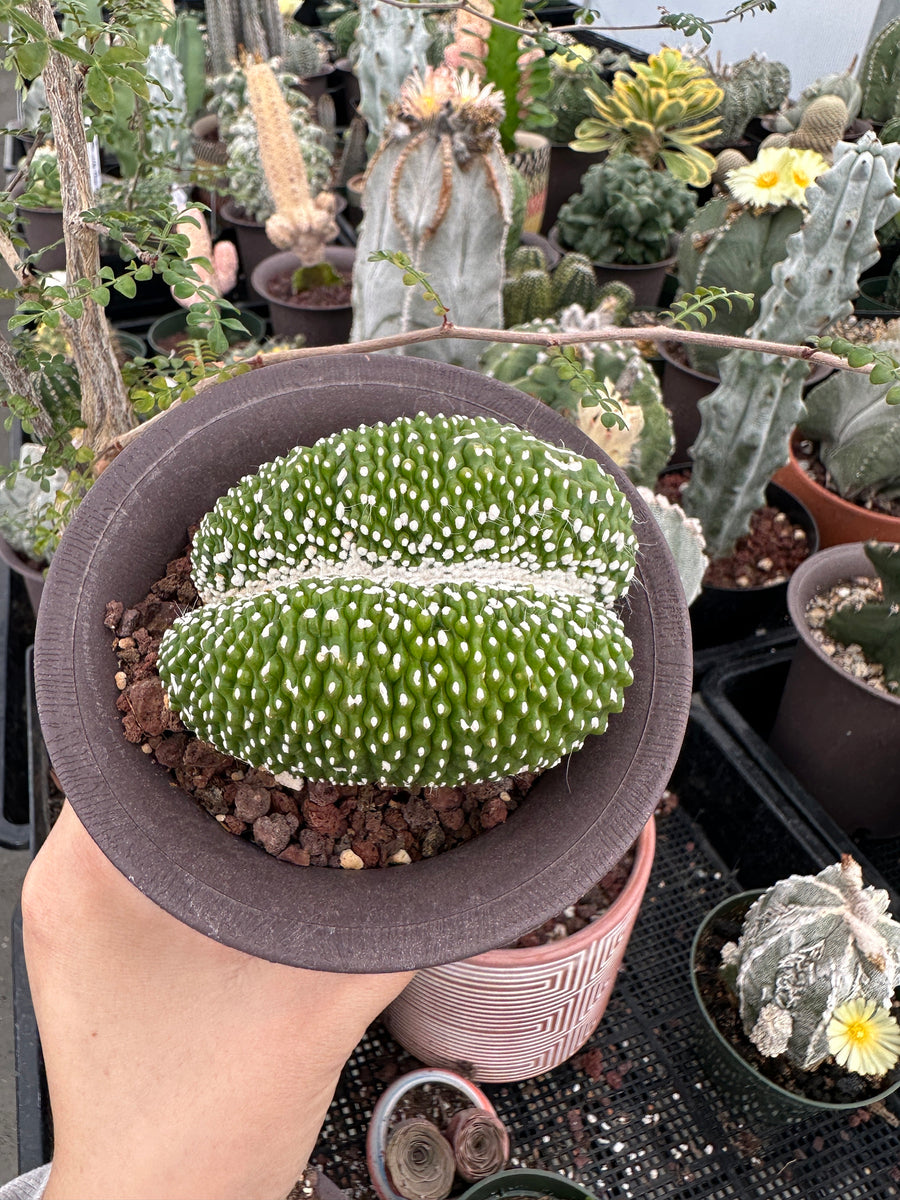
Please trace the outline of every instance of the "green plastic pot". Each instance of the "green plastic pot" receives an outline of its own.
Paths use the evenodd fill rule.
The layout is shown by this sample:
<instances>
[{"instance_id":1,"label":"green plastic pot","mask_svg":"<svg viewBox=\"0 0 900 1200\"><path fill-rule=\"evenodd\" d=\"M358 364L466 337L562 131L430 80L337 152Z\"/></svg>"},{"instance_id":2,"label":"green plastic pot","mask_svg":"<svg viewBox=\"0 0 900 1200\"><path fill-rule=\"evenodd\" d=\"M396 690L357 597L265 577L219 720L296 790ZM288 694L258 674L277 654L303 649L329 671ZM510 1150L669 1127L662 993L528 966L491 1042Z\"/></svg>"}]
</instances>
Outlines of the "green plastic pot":
<instances>
[{"instance_id":1,"label":"green plastic pot","mask_svg":"<svg viewBox=\"0 0 900 1200\"><path fill-rule=\"evenodd\" d=\"M531 1168L520 1168L503 1171L477 1182L460 1196L458 1200L512 1200L519 1197L536 1198L549 1196L560 1200L599 1200L596 1194L577 1183L559 1174Z\"/></svg>"},{"instance_id":2,"label":"green plastic pot","mask_svg":"<svg viewBox=\"0 0 900 1200\"><path fill-rule=\"evenodd\" d=\"M743 1058L736 1047L722 1035L708 1011L698 986L695 964L700 942L706 929L720 917L739 922L750 906L764 891L759 889L728 897L709 912L699 927L691 948L690 969L692 990L701 1019L698 1026L698 1052L708 1074L718 1089L727 1095L734 1111L743 1111L748 1125L789 1125L813 1118L822 1118L842 1112L849 1113L882 1101L900 1087L900 1078L864 1102L856 1101L837 1103L815 1100L787 1090L770 1080Z\"/></svg>"},{"instance_id":3,"label":"green plastic pot","mask_svg":"<svg viewBox=\"0 0 900 1200\"><path fill-rule=\"evenodd\" d=\"M161 346L161 339L187 330L187 310L179 309L161 316L153 322L147 333L147 339L153 353L165 355L173 352ZM237 330L225 328L225 332L230 345L249 339L258 340L265 336L266 322L264 318L249 310L240 310L240 318L245 330L243 334Z\"/></svg>"}]
</instances>

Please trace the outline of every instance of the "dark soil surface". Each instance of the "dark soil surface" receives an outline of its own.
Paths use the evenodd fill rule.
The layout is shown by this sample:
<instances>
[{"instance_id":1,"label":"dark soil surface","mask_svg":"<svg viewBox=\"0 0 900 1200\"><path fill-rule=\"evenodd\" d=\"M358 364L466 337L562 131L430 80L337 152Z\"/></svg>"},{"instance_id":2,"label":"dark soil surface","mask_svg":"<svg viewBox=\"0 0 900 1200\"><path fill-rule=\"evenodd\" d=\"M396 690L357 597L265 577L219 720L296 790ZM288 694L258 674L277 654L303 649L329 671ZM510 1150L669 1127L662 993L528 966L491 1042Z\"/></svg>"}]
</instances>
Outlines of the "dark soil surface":
<instances>
[{"instance_id":1,"label":"dark soil surface","mask_svg":"<svg viewBox=\"0 0 900 1200\"><path fill-rule=\"evenodd\" d=\"M708 928L698 947L696 978L707 1009L722 1036L729 1041L744 1059L768 1079L786 1090L817 1101L832 1103L865 1103L889 1085L896 1071L879 1081L839 1068L830 1057L813 1071L804 1071L784 1059L763 1056L745 1033L739 1015L737 998L725 984L719 973L722 946L729 941L736 941L740 936L741 920L722 917ZM894 1010L896 1016L900 1006L895 999Z\"/></svg>"},{"instance_id":2,"label":"dark soil surface","mask_svg":"<svg viewBox=\"0 0 900 1200\"><path fill-rule=\"evenodd\" d=\"M703 585L727 588L744 588L773 585L784 582L809 555L809 547L805 531L798 525L793 524L785 514L770 506L766 506L753 513L750 533L739 540L732 555L711 561L704 576ZM657 483L656 491L675 503L679 502L682 491L691 477L688 472L673 472L661 477Z\"/></svg>"},{"instance_id":3,"label":"dark soil surface","mask_svg":"<svg viewBox=\"0 0 900 1200\"><path fill-rule=\"evenodd\" d=\"M177 715L166 707L156 664L158 648L164 633L181 611L197 606L198 598L190 577L189 547L168 565L164 577L152 586L147 597L130 609L117 600L108 604L104 623L114 634L119 667L116 679L125 737L169 770L178 784L230 833L253 842L279 858L303 865L355 868L398 865L442 853L506 821L531 786L535 776L526 774L464 788L432 787L413 793L393 787L306 782L298 789L283 787L266 771L253 768L199 740L184 728Z\"/></svg>"},{"instance_id":4,"label":"dark soil surface","mask_svg":"<svg viewBox=\"0 0 900 1200\"><path fill-rule=\"evenodd\" d=\"M391 1125L415 1117L424 1117L443 1130L457 1112L472 1107L472 1102L461 1092L449 1085L436 1083L424 1083L411 1089L400 1098L391 1114Z\"/></svg>"},{"instance_id":5,"label":"dark soil surface","mask_svg":"<svg viewBox=\"0 0 900 1200\"><path fill-rule=\"evenodd\" d=\"M309 288L298 294L294 293L292 287L292 269L272 276L267 282L267 288L279 302L296 307L335 308L348 306L351 301L351 274L346 272L338 272L346 280L342 285L330 284Z\"/></svg>"},{"instance_id":6,"label":"dark soil surface","mask_svg":"<svg viewBox=\"0 0 900 1200\"><path fill-rule=\"evenodd\" d=\"M817 483L836 495L840 495L832 485L825 467L818 457L818 443L803 439L795 445L795 453L800 467ZM867 489L851 502L867 510L893 517L900 517L900 498L889 498L881 496L872 489Z\"/></svg>"}]
</instances>

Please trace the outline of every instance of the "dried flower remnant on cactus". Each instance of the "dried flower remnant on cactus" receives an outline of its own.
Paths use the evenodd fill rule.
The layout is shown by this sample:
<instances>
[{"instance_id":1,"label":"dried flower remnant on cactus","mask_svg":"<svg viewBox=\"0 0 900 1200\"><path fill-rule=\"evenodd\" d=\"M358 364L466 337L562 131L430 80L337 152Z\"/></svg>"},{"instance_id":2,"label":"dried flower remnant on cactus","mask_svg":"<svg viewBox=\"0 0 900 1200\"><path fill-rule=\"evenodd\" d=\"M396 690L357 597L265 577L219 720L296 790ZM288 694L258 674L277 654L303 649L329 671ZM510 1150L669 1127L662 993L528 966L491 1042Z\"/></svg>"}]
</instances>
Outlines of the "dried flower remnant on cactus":
<instances>
[{"instance_id":1,"label":"dried flower remnant on cactus","mask_svg":"<svg viewBox=\"0 0 900 1200\"><path fill-rule=\"evenodd\" d=\"M838 1065L846 1067L851 1072L879 1077L895 1066L900 1056L900 1027L885 1009L876 1005L875 1001L858 998L847 1002L836 1009L827 1027L828 1047Z\"/></svg>"},{"instance_id":2,"label":"dried flower remnant on cactus","mask_svg":"<svg viewBox=\"0 0 900 1200\"><path fill-rule=\"evenodd\" d=\"M293 451L238 483L203 520L194 542L193 575L205 605L177 620L160 647L159 670L171 704L191 730L218 748L273 773L333 782L438 785L481 782L551 767L593 733L602 733L630 681L631 644L610 605L630 585L637 551L629 505L599 464L488 418L422 415L340 433Z\"/></svg>"}]
</instances>

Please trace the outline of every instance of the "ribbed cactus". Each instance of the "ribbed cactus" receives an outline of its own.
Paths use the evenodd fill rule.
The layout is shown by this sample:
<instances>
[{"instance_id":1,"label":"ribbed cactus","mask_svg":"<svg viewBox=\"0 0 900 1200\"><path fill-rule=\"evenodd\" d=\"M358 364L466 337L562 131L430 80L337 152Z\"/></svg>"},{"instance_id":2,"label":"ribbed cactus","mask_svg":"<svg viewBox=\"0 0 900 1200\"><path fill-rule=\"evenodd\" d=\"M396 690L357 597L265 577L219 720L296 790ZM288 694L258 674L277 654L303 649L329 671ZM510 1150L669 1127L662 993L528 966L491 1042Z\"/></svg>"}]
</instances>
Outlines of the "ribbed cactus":
<instances>
[{"instance_id":1,"label":"ribbed cactus","mask_svg":"<svg viewBox=\"0 0 900 1200\"><path fill-rule=\"evenodd\" d=\"M819 457L827 469L830 481L842 497L851 500L865 499L875 494L888 498L900 496L900 409L885 402L890 385L873 385L867 375L838 371L809 392L805 398L805 411L798 424L803 434L819 443ZM878 343L878 348L900 358L900 343L885 340Z\"/></svg>"},{"instance_id":2,"label":"ribbed cactus","mask_svg":"<svg viewBox=\"0 0 900 1200\"><path fill-rule=\"evenodd\" d=\"M213 75L224 74L236 63L242 51L254 58L266 59L283 53L283 21L277 0L214 0L205 6L207 37Z\"/></svg>"},{"instance_id":3,"label":"ribbed cactus","mask_svg":"<svg viewBox=\"0 0 900 1200\"><path fill-rule=\"evenodd\" d=\"M706 60L702 60L710 76L723 92L723 98L714 114L722 131L706 143L713 149L729 146L742 140L750 119L775 111L786 99L790 86L790 72L785 64L754 55L721 69L716 69Z\"/></svg>"},{"instance_id":4,"label":"ribbed cactus","mask_svg":"<svg viewBox=\"0 0 900 1200\"><path fill-rule=\"evenodd\" d=\"M590 167L582 179L579 192L561 206L557 220L558 235L562 244L588 256L593 262L643 264L659 261L667 257L674 234L684 228L694 211L696 200L688 186L666 172L652 170L643 159L627 154L619 154Z\"/></svg>"},{"instance_id":5,"label":"ribbed cactus","mask_svg":"<svg viewBox=\"0 0 900 1200\"><path fill-rule=\"evenodd\" d=\"M855 120L859 112L862 96L861 84L848 72L829 74L818 78L803 91L798 101L785 106L775 117L773 127L776 132L789 133L798 128L809 106L825 96L837 97L842 100L847 110L845 127Z\"/></svg>"},{"instance_id":6,"label":"ribbed cactus","mask_svg":"<svg viewBox=\"0 0 900 1200\"><path fill-rule=\"evenodd\" d=\"M835 146L842 137L848 123L847 107L838 95L823 95L814 100L803 110L796 128L770 134L761 144L760 149L775 147L784 147L815 150L831 164Z\"/></svg>"},{"instance_id":7,"label":"ribbed cactus","mask_svg":"<svg viewBox=\"0 0 900 1200\"><path fill-rule=\"evenodd\" d=\"M882 666L887 687L894 692L900 691L900 544L869 542L864 549L881 583L882 597L880 601L871 601L856 610L851 606L841 607L826 620L824 630L831 638L846 645L858 644L868 662Z\"/></svg>"},{"instance_id":8,"label":"ribbed cactus","mask_svg":"<svg viewBox=\"0 0 900 1200\"><path fill-rule=\"evenodd\" d=\"M313 33L297 22L290 22L285 25L281 59L284 70L292 73L300 79L305 79L320 73L328 60L327 48Z\"/></svg>"},{"instance_id":9,"label":"ribbed cactus","mask_svg":"<svg viewBox=\"0 0 900 1200\"><path fill-rule=\"evenodd\" d=\"M191 160L191 133L189 128L186 89L181 65L173 50L167 45L161 43L150 46L144 68L148 85L148 101L145 121L148 150L157 157L167 157L173 166L180 169L189 167Z\"/></svg>"},{"instance_id":10,"label":"ribbed cactus","mask_svg":"<svg viewBox=\"0 0 900 1200\"><path fill-rule=\"evenodd\" d=\"M810 213L804 226L787 240L788 256L773 269L773 283L761 301L759 316L748 332L750 337L802 344L851 312L860 274L880 256L874 230L900 208L894 189L894 176L900 156L900 145L883 147L873 135L865 135L856 144L838 143L835 165L807 191ZM729 554L734 542L748 530L752 512L763 504L765 488L775 470L786 460L788 439L802 412L802 387L808 368L803 361L766 358L747 351L733 351L719 362L720 387L700 402L701 432L693 447L693 474L683 499L686 511L700 519L711 555Z\"/></svg>"},{"instance_id":11,"label":"ribbed cactus","mask_svg":"<svg viewBox=\"0 0 900 1200\"><path fill-rule=\"evenodd\" d=\"M600 289L597 284L592 262L586 255L574 253L565 254L554 270L552 276L552 287L553 311L557 312L572 305L578 305L587 312L591 311L600 300Z\"/></svg>"},{"instance_id":12,"label":"ribbed cactus","mask_svg":"<svg viewBox=\"0 0 900 1200\"><path fill-rule=\"evenodd\" d=\"M266 234L274 245L297 255L302 266L312 266L324 261L326 244L337 236L338 230L334 218L334 194L324 190L314 197L309 186L304 158L292 125L290 111L270 65L265 62L247 63L245 70L248 97L257 129L260 159L274 204L274 212L266 222Z\"/></svg>"},{"instance_id":13,"label":"ribbed cactus","mask_svg":"<svg viewBox=\"0 0 900 1200\"><path fill-rule=\"evenodd\" d=\"M859 865L847 854L841 861L812 876L792 875L769 888L747 911L738 943L727 943L722 950L723 974L738 996L742 1026L764 1056L783 1056L807 1071L819 1065L829 1054L827 1028L835 1009L848 1001L863 997L886 1007L900 981L900 925L888 914L888 892L864 886Z\"/></svg>"},{"instance_id":14,"label":"ribbed cactus","mask_svg":"<svg viewBox=\"0 0 900 1200\"><path fill-rule=\"evenodd\" d=\"M502 106L493 92L465 73L459 76L447 68L427 69L424 78L414 77L405 84L398 103L392 107L388 131L368 169L364 196L365 212L359 235L353 291L353 341L435 325L433 305L403 283L402 274L391 263L367 261L374 251L400 251L408 254L414 266L426 274L457 324L501 328L505 236L510 217L510 184L504 155L499 145L498 127ZM406 352L475 367L479 343L446 341L407 347Z\"/></svg>"},{"instance_id":15,"label":"ribbed cactus","mask_svg":"<svg viewBox=\"0 0 900 1200\"><path fill-rule=\"evenodd\" d=\"M689 606L700 594L703 579L709 560L705 553L705 544L701 526L697 520L686 515L681 507L643 485L637 490L648 506L673 556Z\"/></svg>"},{"instance_id":16,"label":"ribbed cactus","mask_svg":"<svg viewBox=\"0 0 900 1200\"><path fill-rule=\"evenodd\" d=\"M520 325L535 319L546 318L573 304L579 304L587 311L593 309L599 298L600 293L591 261L584 256L573 252L565 255L551 274L541 251L536 247L521 246L511 260L503 289L504 326Z\"/></svg>"},{"instance_id":17,"label":"ribbed cactus","mask_svg":"<svg viewBox=\"0 0 900 1200\"><path fill-rule=\"evenodd\" d=\"M359 22L359 13L356 6L349 8L327 26L327 31L333 43L335 58L342 59L348 56L353 45L355 35Z\"/></svg>"},{"instance_id":18,"label":"ribbed cactus","mask_svg":"<svg viewBox=\"0 0 900 1200\"><path fill-rule=\"evenodd\" d=\"M385 130L389 109L397 100L404 82L415 72L424 73L427 65L427 52L431 39L425 23L424 15L412 9L401 9L373 0L359 0L359 20L351 53L351 59L360 89L359 110L367 122L369 134L368 145L371 154L375 151Z\"/></svg>"},{"instance_id":19,"label":"ribbed cactus","mask_svg":"<svg viewBox=\"0 0 900 1200\"><path fill-rule=\"evenodd\" d=\"M712 199L698 211L686 227L679 244L677 272L679 292L694 292L697 287L722 287L762 297L771 285L773 267L787 255L787 238L800 228L805 214L792 203L773 209L757 209L737 205L729 195ZM759 302L755 299L752 309L741 303L734 303L730 309L720 304L706 328L711 332L739 336L745 335L759 312ZM717 347L697 344L686 347L691 367L709 374L715 374L725 351Z\"/></svg>"},{"instance_id":20,"label":"ribbed cactus","mask_svg":"<svg viewBox=\"0 0 900 1200\"><path fill-rule=\"evenodd\" d=\"M613 341L576 347L578 358L617 395L625 418L626 428L606 428L601 421L602 411L599 406L584 406L565 380L561 380L546 348L531 344L494 343L483 353L479 365L484 374L521 389L567 415L624 469L635 483L652 485L668 460L673 447L672 421L663 404L657 375L633 345ZM558 320L535 320L521 328L529 331L550 333L594 330L610 324L607 314L587 314L577 305L563 311Z\"/></svg>"},{"instance_id":21,"label":"ribbed cactus","mask_svg":"<svg viewBox=\"0 0 900 1200\"><path fill-rule=\"evenodd\" d=\"M900 16L887 23L870 41L859 70L859 80L862 88L861 115L875 122L885 122L900 115Z\"/></svg>"},{"instance_id":22,"label":"ribbed cactus","mask_svg":"<svg viewBox=\"0 0 900 1200\"><path fill-rule=\"evenodd\" d=\"M177 620L160 645L159 670L171 706L203 740L258 767L316 780L431 785L484 781L550 766L606 726L609 713L622 708L631 646L609 604L629 586L637 553L629 505L599 464L488 418L422 415L336 434L267 464L232 488L203 520L192 544L193 577L205 604Z\"/></svg>"}]
</instances>

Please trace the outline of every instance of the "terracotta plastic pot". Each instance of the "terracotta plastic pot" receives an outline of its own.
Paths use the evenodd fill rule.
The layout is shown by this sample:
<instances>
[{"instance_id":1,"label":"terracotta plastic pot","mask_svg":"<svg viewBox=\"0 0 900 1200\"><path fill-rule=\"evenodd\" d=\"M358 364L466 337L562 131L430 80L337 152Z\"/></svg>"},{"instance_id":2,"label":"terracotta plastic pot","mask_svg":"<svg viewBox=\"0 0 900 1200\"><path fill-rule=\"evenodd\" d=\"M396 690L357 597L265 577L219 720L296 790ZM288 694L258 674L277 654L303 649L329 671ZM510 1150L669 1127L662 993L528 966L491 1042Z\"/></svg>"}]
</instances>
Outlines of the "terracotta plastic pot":
<instances>
[{"instance_id":1,"label":"terracotta plastic pot","mask_svg":"<svg viewBox=\"0 0 900 1200\"><path fill-rule=\"evenodd\" d=\"M637 307L652 307L658 305L667 273L677 260L677 256L673 255L657 262L646 264L628 264L593 262L594 270L598 284L602 285L613 280L624 282L633 290ZM553 226L547 233L548 241L564 255L572 248L563 245L559 238L557 226Z\"/></svg>"},{"instance_id":2,"label":"terracotta plastic pot","mask_svg":"<svg viewBox=\"0 0 900 1200\"><path fill-rule=\"evenodd\" d=\"M711 1079L723 1093L734 1111L740 1111L749 1126L789 1125L816 1117L820 1119L842 1112L850 1113L862 1107L860 1102L832 1103L811 1099L782 1087L759 1072L719 1030L705 1003L697 978L698 949L707 929L721 918L739 923L750 906L763 892L755 890L728 897L708 913L699 927L692 945L690 963L692 991L700 1019L697 1030L700 1057ZM885 1099L900 1087L900 1078L864 1104L869 1105Z\"/></svg>"},{"instance_id":3,"label":"terracotta plastic pot","mask_svg":"<svg viewBox=\"0 0 900 1200\"><path fill-rule=\"evenodd\" d=\"M547 232L554 224L560 208L568 199L579 191L582 177L591 166L604 160L607 156L606 151L587 153L574 150L567 144L551 143L549 176L547 197L543 220L542 229Z\"/></svg>"},{"instance_id":4,"label":"terracotta plastic pot","mask_svg":"<svg viewBox=\"0 0 900 1200\"><path fill-rule=\"evenodd\" d=\"M549 1197L555 1200L599 1200L597 1194L559 1174L531 1168L516 1168L498 1174L474 1184L460 1196L458 1200L530 1200L545 1200Z\"/></svg>"},{"instance_id":5,"label":"terracotta plastic pot","mask_svg":"<svg viewBox=\"0 0 900 1200\"><path fill-rule=\"evenodd\" d=\"M423 1068L408 1073L393 1081L381 1095L373 1110L367 1132L366 1147L367 1164L372 1185L379 1200L404 1200L391 1185L385 1162L385 1150L391 1119L399 1101L412 1090L427 1085L441 1086L455 1089L464 1097L469 1107L478 1108L496 1118L497 1113L487 1096L467 1078L457 1072L442 1068ZM505 1158L509 1155L508 1137Z\"/></svg>"},{"instance_id":6,"label":"terracotta plastic pot","mask_svg":"<svg viewBox=\"0 0 900 1200\"><path fill-rule=\"evenodd\" d=\"M307 346L323 346L348 342L352 321L352 307L350 303L340 306L294 305L286 303L272 292L271 281L277 276L293 272L301 265L298 257L290 252L280 252L265 259L251 272L251 284L256 293L268 303L274 337L292 338L300 334L304 335ZM325 259L341 273L351 273L355 258L355 249L341 246L327 246L325 253Z\"/></svg>"},{"instance_id":7,"label":"terracotta plastic pot","mask_svg":"<svg viewBox=\"0 0 900 1200\"><path fill-rule=\"evenodd\" d=\"M690 450L700 431L701 421L698 402L715 390L719 383L719 377L695 370L673 356L670 345L659 343L659 353L665 364L662 382L664 404L672 415L675 440L672 461L684 462L690 460ZM820 382L831 373L831 368L817 363L810 372L804 391ZM777 480L785 487L792 490L785 481Z\"/></svg>"},{"instance_id":8,"label":"terracotta plastic pot","mask_svg":"<svg viewBox=\"0 0 900 1200\"><path fill-rule=\"evenodd\" d=\"M540 233L543 224L549 184L550 164L550 141L542 135L520 130L513 135L517 149L509 155L511 163L523 176L526 186L526 208L523 228L525 232Z\"/></svg>"},{"instance_id":9,"label":"terracotta plastic pot","mask_svg":"<svg viewBox=\"0 0 900 1200\"><path fill-rule=\"evenodd\" d=\"M244 951L269 959L316 969L367 972L411 969L466 957L512 941L577 899L622 857L650 816L675 764L686 723L691 684L691 654L683 591L671 556L644 503L622 472L565 417L508 386L470 371L419 358L347 354L272 365L202 391L189 403L169 410L118 456L90 489L65 533L50 569L36 635L35 678L41 725L60 783L87 829L110 860L150 898L191 926ZM446 854L390 870L299 869L223 832L218 823L171 785L169 774L124 740L116 707L115 660L102 616L111 598L134 604L184 546L186 532L234 482L280 454L340 430L422 411L490 415L602 462L632 503L641 545L636 576L621 612L634 648L634 682L602 738L589 737L582 750L542 776L512 819Z\"/></svg>"},{"instance_id":10,"label":"terracotta plastic pot","mask_svg":"<svg viewBox=\"0 0 900 1200\"><path fill-rule=\"evenodd\" d=\"M822 549L840 544L874 540L888 542L900 542L900 518L874 511L840 497L814 480L800 465L796 452L799 435L795 434L790 447L788 463L777 472L773 479L800 499L814 517L819 533L819 544Z\"/></svg>"},{"instance_id":11,"label":"terracotta plastic pot","mask_svg":"<svg viewBox=\"0 0 900 1200\"><path fill-rule=\"evenodd\" d=\"M900 696L878 692L839 667L813 639L804 615L808 601L837 582L855 576L875 576L862 544L838 545L819 552L800 567L788 585L788 608L799 637L769 742L773 750L806 790L847 830L865 829L877 836L895 836L900 830Z\"/></svg>"},{"instance_id":12,"label":"terracotta plastic pot","mask_svg":"<svg viewBox=\"0 0 900 1200\"><path fill-rule=\"evenodd\" d=\"M30 253L34 253L45 247L52 247L43 252L36 262L36 268L45 272L65 270L66 264L66 254L63 240L63 215L61 209L41 208L26 208L19 205L16 211L22 228L22 232Z\"/></svg>"},{"instance_id":13,"label":"terracotta plastic pot","mask_svg":"<svg viewBox=\"0 0 900 1200\"><path fill-rule=\"evenodd\" d=\"M474 1076L483 1082L509 1082L533 1077L557 1066L578 1051L594 1031L603 1015L641 903L654 858L655 826L652 816L637 841L634 865L626 886L607 912L572 936L533 948L499 948L462 961L420 971L382 1016L393 1037L420 1061L435 1066L451 1062L471 1063Z\"/></svg>"}]
</instances>

